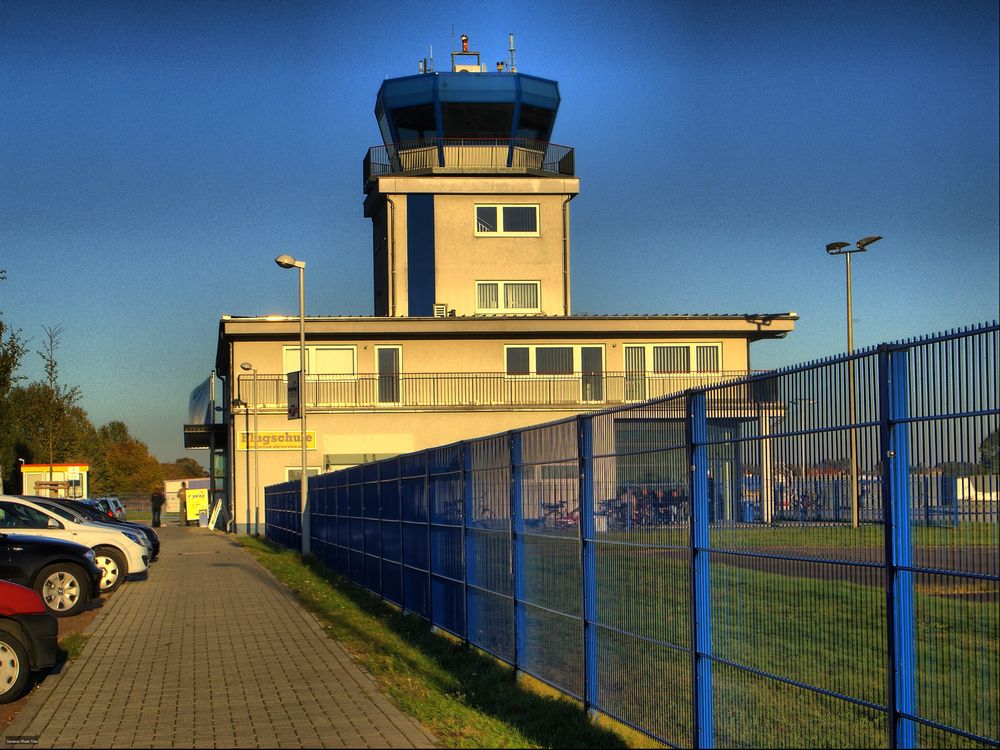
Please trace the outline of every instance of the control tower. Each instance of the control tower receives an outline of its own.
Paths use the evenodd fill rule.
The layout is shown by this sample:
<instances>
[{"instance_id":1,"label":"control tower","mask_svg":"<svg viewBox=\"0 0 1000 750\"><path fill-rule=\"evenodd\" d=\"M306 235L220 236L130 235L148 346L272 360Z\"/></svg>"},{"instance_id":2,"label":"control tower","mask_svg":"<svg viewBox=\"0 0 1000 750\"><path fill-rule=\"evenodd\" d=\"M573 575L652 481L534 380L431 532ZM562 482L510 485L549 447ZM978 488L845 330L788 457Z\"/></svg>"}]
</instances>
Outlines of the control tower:
<instances>
[{"instance_id":1,"label":"control tower","mask_svg":"<svg viewBox=\"0 0 1000 750\"><path fill-rule=\"evenodd\" d=\"M451 72L438 72L422 61L418 75L385 80L377 93L375 114L384 144L371 148L364 159L365 216L373 220L373 244L375 315L392 317L570 315L568 202L579 192L572 148L553 144L550 139L560 100L557 82L517 72L511 35L511 64L499 63L488 73L463 34L461 51L452 52Z\"/></svg>"}]
</instances>

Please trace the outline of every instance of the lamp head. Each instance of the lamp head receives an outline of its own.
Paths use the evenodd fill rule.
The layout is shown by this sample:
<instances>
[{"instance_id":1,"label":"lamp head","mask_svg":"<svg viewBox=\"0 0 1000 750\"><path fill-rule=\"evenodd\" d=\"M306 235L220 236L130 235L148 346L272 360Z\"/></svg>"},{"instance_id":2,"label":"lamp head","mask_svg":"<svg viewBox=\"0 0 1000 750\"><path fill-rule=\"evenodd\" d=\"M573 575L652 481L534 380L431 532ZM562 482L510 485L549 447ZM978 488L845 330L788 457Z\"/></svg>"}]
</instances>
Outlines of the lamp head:
<instances>
[{"instance_id":1,"label":"lamp head","mask_svg":"<svg viewBox=\"0 0 1000 750\"><path fill-rule=\"evenodd\" d=\"M827 244L826 249L827 252L832 255L834 254L838 254L845 248L849 246L849 243L845 242L836 242Z\"/></svg>"},{"instance_id":2,"label":"lamp head","mask_svg":"<svg viewBox=\"0 0 1000 750\"><path fill-rule=\"evenodd\" d=\"M275 258L275 263L279 266L286 269L295 268L305 268L305 263L296 259L290 255L286 254L283 254Z\"/></svg>"},{"instance_id":3,"label":"lamp head","mask_svg":"<svg viewBox=\"0 0 1000 750\"><path fill-rule=\"evenodd\" d=\"M865 251L869 245L883 238L880 236L869 236L859 240L856 244L857 248L862 251Z\"/></svg>"},{"instance_id":4,"label":"lamp head","mask_svg":"<svg viewBox=\"0 0 1000 750\"><path fill-rule=\"evenodd\" d=\"M244 362L240 364L240 368L245 371L249 371L253 370L253 367L251 363L247 362Z\"/></svg>"}]
</instances>

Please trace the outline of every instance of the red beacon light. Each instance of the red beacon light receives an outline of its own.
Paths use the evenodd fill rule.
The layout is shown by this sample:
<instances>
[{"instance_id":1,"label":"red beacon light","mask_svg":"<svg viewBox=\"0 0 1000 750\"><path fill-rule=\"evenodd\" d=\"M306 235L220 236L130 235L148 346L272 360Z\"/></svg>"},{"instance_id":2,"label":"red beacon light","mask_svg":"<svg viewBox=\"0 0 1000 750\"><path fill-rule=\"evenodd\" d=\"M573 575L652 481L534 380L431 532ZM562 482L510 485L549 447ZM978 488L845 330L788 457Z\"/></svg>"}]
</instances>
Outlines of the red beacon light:
<instances>
[{"instance_id":1,"label":"red beacon light","mask_svg":"<svg viewBox=\"0 0 1000 750\"><path fill-rule=\"evenodd\" d=\"M462 49L463 54L468 52L468 37L465 33L461 35Z\"/></svg>"}]
</instances>

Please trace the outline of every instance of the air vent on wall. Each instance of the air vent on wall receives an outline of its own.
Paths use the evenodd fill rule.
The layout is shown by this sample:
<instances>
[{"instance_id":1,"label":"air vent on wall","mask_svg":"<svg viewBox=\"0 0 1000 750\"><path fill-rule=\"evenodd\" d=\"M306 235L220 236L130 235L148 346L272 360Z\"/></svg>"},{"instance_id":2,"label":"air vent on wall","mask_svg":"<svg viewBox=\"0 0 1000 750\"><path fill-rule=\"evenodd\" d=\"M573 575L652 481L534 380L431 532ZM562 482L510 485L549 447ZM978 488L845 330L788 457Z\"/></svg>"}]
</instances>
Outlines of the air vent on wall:
<instances>
[{"instance_id":1,"label":"air vent on wall","mask_svg":"<svg viewBox=\"0 0 1000 750\"><path fill-rule=\"evenodd\" d=\"M446 317L448 314L448 308L447 304L443 303L435 303L433 306L433 317Z\"/></svg>"}]
</instances>

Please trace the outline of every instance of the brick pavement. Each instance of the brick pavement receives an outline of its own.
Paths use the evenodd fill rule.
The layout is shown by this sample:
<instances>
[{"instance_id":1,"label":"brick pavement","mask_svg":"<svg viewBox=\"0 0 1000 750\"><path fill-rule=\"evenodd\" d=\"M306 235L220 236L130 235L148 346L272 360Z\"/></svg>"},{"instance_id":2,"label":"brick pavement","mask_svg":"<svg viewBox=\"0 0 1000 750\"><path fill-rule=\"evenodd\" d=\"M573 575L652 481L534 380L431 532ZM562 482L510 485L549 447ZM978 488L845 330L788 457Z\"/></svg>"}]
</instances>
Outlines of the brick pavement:
<instances>
[{"instance_id":1,"label":"brick pavement","mask_svg":"<svg viewBox=\"0 0 1000 750\"><path fill-rule=\"evenodd\" d=\"M108 598L88 631L92 636L79 657L46 678L5 733L7 744L15 737L38 737L37 747L247 747L433 747L434 738L411 719L401 714L378 690L371 677L354 663L340 646L325 635L316 619L302 609L289 592L226 535L206 530L169 525L159 529L163 545L159 561L152 565L145 580L129 581Z\"/></svg>"}]
</instances>

